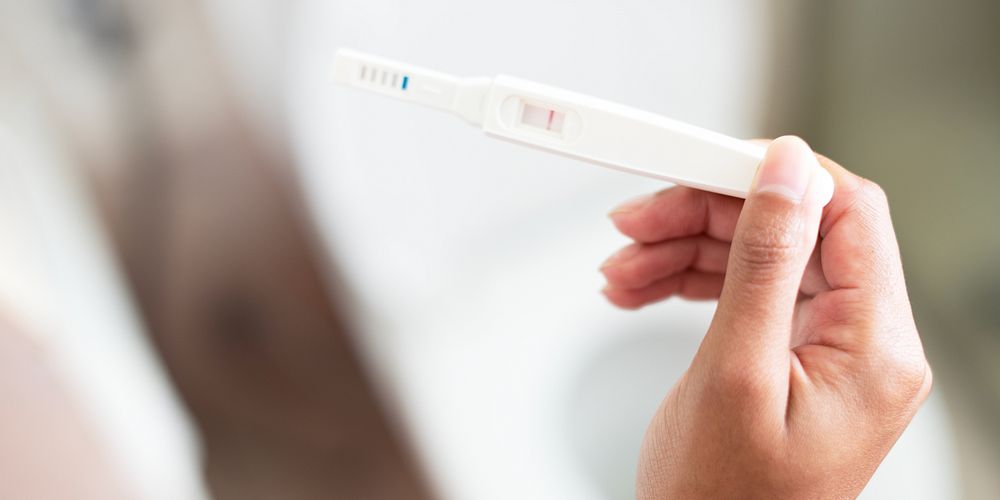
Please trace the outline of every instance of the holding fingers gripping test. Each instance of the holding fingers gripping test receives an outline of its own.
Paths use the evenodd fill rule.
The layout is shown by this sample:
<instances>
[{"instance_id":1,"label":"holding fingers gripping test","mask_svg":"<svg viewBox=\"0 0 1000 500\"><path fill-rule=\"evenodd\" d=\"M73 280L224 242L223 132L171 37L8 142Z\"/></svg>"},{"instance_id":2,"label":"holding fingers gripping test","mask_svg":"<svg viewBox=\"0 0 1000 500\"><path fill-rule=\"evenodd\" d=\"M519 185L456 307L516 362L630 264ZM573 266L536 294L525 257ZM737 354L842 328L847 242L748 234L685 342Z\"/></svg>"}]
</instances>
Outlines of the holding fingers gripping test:
<instances>
[{"instance_id":1,"label":"holding fingers gripping test","mask_svg":"<svg viewBox=\"0 0 1000 500\"><path fill-rule=\"evenodd\" d=\"M878 186L822 159L832 177L816 175L817 157L799 138L785 137L772 141L747 201L679 187L628 203L611 213L616 227L636 242L609 259L601 269L610 284L605 292L610 302L632 309L672 296L719 300L716 312L693 362L657 410L644 439L637 482L638 498L852 498L858 495L930 392L932 378L911 313L886 198Z\"/></svg>"}]
</instances>

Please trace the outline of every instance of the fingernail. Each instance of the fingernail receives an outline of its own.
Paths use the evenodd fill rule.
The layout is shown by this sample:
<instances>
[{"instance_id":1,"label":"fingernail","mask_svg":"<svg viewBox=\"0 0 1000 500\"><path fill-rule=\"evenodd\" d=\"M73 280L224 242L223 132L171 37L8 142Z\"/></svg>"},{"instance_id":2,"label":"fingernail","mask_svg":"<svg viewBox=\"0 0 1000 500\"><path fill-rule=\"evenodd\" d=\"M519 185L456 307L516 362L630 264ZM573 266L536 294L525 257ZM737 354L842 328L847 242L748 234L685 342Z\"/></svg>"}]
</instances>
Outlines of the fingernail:
<instances>
[{"instance_id":1,"label":"fingernail","mask_svg":"<svg viewBox=\"0 0 1000 500\"><path fill-rule=\"evenodd\" d=\"M631 259L640 251L640 244L630 244L612 255L602 263L600 269L603 270L610 267L621 264Z\"/></svg>"},{"instance_id":2,"label":"fingernail","mask_svg":"<svg viewBox=\"0 0 1000 500\"><path fill-rule=\"evenodd\" d=\"M608 215L612 216L634 212L645 206L654 198L655 194L647 194L627 201L619 205L610 211Z\"/></svg>"},{"instance_id":3,"label":"fingernail","mask_svg":"<svg viewBox=\"0 0 1000 500\"><path fill-rule=\"evenodd\" d=\"M783 136L772 142L758 171L754 192L761 193L773 193L796 202L801 202L807 193L813 173L820 167L814 153L804 141L797 137L791 136Z\"/></svg>"},{"instance_id":4,"label":"fingernail","mask_svg":"<svg viewBox=\"0 0 1000 500\"><path fill-rule=\"evenodd\" d=\"M832 175L824 168L821 165L814 174L813 181L816 185L815 190L815 195L821 206L824 206L831 201L835 190L835 184Z\"/></svg>"}]
</instances>

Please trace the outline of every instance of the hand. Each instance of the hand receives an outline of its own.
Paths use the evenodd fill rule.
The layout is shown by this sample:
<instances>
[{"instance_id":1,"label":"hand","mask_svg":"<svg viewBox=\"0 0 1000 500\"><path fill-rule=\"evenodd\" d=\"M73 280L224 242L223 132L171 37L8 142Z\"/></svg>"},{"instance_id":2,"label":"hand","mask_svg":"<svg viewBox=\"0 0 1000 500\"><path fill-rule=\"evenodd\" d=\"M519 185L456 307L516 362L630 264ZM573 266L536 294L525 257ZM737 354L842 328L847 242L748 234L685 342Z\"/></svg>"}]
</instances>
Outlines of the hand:
<instances>
[{"instance_id":1,"label":"hand","mask_svg":"<svg viewBox=\"0 0 1000 500\"><path fill-rule=\"evenodd\" d=\"M715 316L692 363L661 404L645 435L636 485L639 499L694 498L851 498L858 495L930 391L932 377L913 320L886 198L878 185L854 175L833 162L816 156L798 137L784 137L771 142L747 201L678 186L622 206L610 214L618 230L636 241L609 259L602 269L609 284L604 293L613 304L633 309L673 295L696 299L719 299Z\"/></svg>"}]
</instances>

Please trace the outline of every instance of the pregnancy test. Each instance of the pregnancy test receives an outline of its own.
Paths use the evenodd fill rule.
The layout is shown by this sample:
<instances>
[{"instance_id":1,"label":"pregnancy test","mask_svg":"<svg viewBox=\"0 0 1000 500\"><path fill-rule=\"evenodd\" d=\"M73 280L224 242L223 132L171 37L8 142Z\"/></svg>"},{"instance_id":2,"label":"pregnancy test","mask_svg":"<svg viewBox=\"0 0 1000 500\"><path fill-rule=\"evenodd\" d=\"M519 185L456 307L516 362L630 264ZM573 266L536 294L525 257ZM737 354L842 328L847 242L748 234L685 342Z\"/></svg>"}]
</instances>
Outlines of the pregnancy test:
<instances>
[{"instance_id":1,"label":"pregnancy test","mask_svg":"<svg viewBox=\"0 0 1000 500\"><path fill-rule=\"evenodd\" d=\"M463 78L347 49L339 49L335 56L334 81L361 89L453 113L492 136L622 171L717 193L745 198L765 151L763 147L659 115L578 93L509 76Z\"/></svg>"}]
</instances>

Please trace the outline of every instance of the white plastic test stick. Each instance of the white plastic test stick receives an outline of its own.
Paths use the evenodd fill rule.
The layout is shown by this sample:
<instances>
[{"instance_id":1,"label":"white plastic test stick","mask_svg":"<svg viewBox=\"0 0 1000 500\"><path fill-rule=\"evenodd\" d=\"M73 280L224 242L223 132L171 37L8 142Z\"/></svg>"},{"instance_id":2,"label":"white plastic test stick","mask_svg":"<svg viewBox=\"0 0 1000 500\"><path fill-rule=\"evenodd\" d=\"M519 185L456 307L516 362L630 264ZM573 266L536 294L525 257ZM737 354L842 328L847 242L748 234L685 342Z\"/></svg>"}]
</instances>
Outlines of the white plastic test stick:
<instances>
[{"instance_id":1,"label":"white plastic test stick","mask_svg":"<svg viewBox=\"0 0 1000 500\"><path fill-rule=\"evenodd\" d=\"M340 49L335 57L334 75L337 82L453 113L481 128L489 135L619 170L731 196L746 197L756 170L764 155L764 148L747 142L648 112L565 90L507 76L462 78L346 49Z\"/></svg>"}]
</instances>

